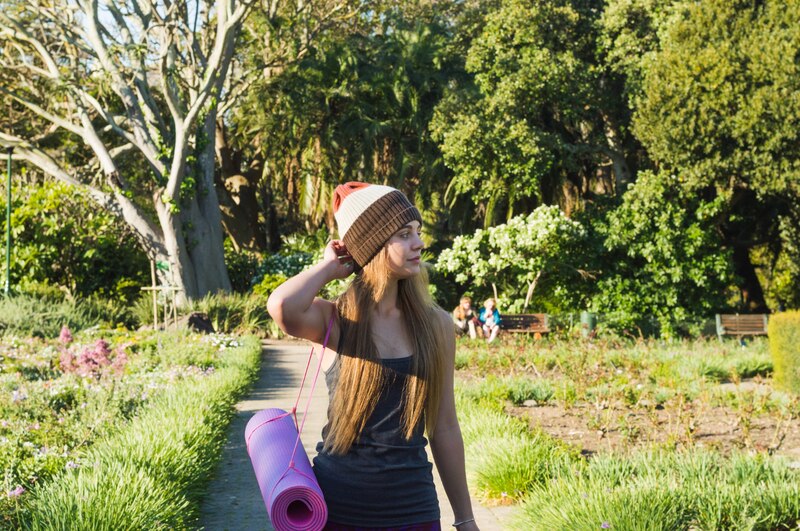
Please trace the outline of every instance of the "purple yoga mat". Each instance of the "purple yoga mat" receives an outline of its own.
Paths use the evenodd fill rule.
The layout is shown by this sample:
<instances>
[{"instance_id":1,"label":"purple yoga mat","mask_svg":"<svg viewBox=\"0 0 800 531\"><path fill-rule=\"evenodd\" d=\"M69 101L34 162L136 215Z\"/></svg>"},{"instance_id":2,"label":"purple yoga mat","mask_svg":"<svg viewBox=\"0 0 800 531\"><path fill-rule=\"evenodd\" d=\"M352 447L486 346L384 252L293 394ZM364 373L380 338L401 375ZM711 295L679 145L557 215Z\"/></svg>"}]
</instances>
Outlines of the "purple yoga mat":
<instances>
[{"instance_id":1,"label":"purple yoga mat","mask_svg":"<svg viewBox=\"0 0 800 531\"><path fill-rule=\"evenodd\" d=\"M290 463L298 435L293 416L280 409L272 408L257 412L249 421L245 430L245 437L248 453L272 524L277 531L320 531L327 521L327 509L322 492L317 482L307 455L301 443L297 443L297 448L292 466Z\"/></svg>"}]
</instances>

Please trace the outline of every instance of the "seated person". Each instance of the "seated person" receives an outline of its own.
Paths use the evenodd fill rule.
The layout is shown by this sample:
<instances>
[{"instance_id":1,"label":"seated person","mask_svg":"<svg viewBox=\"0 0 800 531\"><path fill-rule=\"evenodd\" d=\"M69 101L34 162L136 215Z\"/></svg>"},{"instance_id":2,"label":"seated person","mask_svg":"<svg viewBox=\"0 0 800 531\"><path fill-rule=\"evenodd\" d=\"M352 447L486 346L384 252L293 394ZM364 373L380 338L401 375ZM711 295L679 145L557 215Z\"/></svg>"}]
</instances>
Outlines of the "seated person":
<instances>
[{"instance_id":1,"label":"seated person","mask_svg":"<svg viewBox=\"0 0 800 531\"><path fill-rule=\"evenodd\" d=\"M496 337L500 328L501 317L496 307L496 301L492 298L490 298L485 301L484 306L480 311L479 320L481 322L484 335L487 339L487 343L491 343Z\"/></svg>"},{"instance_id":2,"label":"seated person","mask_svg":"<svg viewBox=\"0 0 800 531\"><path fill-rule=\"evenodd\" d=\"M470 338L475 339L479 333L482 337L481 325L471 306L471 298L465 296L460 299L460 303L452 312L455 325L457 330L463 333L469 332Z\"/></svg>"}]
</instances>

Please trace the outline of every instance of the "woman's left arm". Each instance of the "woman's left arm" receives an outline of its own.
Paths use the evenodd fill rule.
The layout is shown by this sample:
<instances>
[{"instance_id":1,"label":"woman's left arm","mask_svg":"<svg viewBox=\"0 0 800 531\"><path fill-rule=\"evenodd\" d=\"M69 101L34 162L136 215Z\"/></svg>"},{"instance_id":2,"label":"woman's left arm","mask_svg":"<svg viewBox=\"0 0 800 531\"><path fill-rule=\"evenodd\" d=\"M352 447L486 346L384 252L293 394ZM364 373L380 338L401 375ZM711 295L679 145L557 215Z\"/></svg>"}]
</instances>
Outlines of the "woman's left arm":
<instances>
[{"instance_id":1,"label":"woman's left arm","mask_svg":"<svg viewBox=\"0 0 800 531\"><path fill-rule=\"evenodd\" d=\"M455 352L455 333L452 326L447 326L447 316L442 312L442 329L445 336L445 346L441 399L435 431L430 437L432 453L446 493L454 513L455 522L466 522L458 527L458 531L477 531L479 528L474 520L469 491L467 487L465 465L464 446L455 408L454 388Z\"/></svg>"}]
</instances>

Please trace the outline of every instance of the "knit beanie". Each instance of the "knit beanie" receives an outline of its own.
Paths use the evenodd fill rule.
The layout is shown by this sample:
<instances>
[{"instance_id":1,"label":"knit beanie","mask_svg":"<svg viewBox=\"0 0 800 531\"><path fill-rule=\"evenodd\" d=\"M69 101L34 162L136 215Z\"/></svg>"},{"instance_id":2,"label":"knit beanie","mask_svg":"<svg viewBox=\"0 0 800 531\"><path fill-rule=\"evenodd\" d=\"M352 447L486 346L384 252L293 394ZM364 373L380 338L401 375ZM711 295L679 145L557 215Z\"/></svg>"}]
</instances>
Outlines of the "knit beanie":
<instances>
[{"instance_id":1,"label":"knit beanie","mask_svg":"<svg viewBox=\"0 0 800 531\"><path fill-rule=\"evenodd\" d=\"M387 186L358 182L349 182L336 187L333 199L333 209L340 237L357 265L356 270L359 270L372 260L394 233L410 222L415 220L422 223L420 212L400 190Z\"/></svg>"}]
</instances>

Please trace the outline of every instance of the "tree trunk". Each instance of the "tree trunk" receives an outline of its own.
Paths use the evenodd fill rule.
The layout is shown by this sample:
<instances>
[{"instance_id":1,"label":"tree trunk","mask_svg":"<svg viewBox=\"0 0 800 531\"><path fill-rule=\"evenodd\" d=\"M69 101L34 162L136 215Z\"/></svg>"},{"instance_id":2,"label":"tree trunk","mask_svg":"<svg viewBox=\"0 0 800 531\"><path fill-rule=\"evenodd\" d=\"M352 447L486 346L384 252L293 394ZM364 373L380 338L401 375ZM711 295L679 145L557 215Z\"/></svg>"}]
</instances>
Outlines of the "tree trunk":
<instances>
[{"instance_id":1,"label":"tree trunk","mask_svg":"<svg viewBox=\"0 0 800 531\"><path fill-rule=\"evenodd\" d=\"M166 277L171 285L181 289L178 295L179 302L221 292L231 292L231 285L224 259L223 233L220 209L214 183L215 150L214 145L214 115L212 111L201 126L209 140L198 156L194 167L197 178L197 189L189 200L180 202L179 211L175 212L162 201L157 201L156 205L169 271ZM188 169L184 166L184 174Z\"/></svg>"},{"instance_id":2,"label":"tree trunk","mask_svg":"<svg viewBox=\"0 0 800 531\"><path fill-rule=\"evenodd\" d=\"M769 311L760 282L749 256L749 248L741 245L733 245L733 258L735 273L741 280L740 290L741 290L742 301L746 311L756 313L764 313Z\"/></svg>"},{"instance_id":3,"label":"tree trunk","mask_svg":"<svg viewBox=\"0 0 800 531\"><path fill-rule=\"evenodd\" d=\"M260 206L257 197L257 191L263 172L263 161L257 160L243 173L241 166L241 153L233 151L227 143L223 124L218 120L215 129L216 154L221 168L215 178L216 191L219 198L223 226L237 251L243 249L259 251L265 250L267 245L264 227L259 221Z\"/></svg>"}]
</instances>

